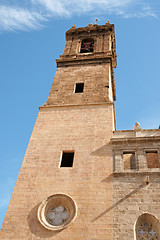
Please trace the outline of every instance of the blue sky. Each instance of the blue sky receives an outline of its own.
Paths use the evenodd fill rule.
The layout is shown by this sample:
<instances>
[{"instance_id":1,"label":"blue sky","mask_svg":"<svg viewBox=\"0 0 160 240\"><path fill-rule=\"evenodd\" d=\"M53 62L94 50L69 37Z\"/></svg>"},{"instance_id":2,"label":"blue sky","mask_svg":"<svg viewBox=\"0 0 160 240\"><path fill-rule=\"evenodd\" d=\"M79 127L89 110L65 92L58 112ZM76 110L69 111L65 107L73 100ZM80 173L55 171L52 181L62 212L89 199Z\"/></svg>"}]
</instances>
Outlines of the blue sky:
<instances>
[{"instance_id":1,"label":"blue sky","mask_svg":"<svg viewBox=\"0 0 160 240\"><path fill-rule=\"evenodd\" d=\"M160 123L160 110L159 106L160 98L159 90L160 88L159 73L160 65L159 61L160 51L160 4L158 0L153 1L145 0L78 0L0 0L0 81L1 85L0 92L1 111L0 124L0 194L0 226L1 226L20 168L38 113L38 107L46 102L56 69L55 60L62 54L65 43L65 33L74 23L78 27L83 27L98 19L98 24L105 24L108 20L115 24L116 40L118 60L117 68L115 71L117 95L116 108L116 115L117 129L131 129L136 121L140 122L142 128L158 128Z\"/></svg>"}]
</instances>

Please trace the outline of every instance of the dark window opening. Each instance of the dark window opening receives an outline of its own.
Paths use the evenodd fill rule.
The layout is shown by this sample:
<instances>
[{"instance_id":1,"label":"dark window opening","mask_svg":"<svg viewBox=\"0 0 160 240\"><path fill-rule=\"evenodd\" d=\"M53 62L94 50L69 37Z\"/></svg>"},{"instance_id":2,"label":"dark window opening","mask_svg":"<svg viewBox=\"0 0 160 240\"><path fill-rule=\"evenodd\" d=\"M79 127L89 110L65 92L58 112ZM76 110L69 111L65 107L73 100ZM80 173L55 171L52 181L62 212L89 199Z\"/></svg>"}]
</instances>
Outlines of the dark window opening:
<instances>
[{"instance_id":1,"label":"dark window opening","mask_svg":"<svg viewBox=\"0 0 160 240\"><path fill-rule=\"evenodd\" d=\"M123 153L124 167L125 171L126 170L136 169L136 164L135 153L133 153L125 152L127 153Z\"/></svg>"},{"instance_id":2,"label":"dark window opening","mask_svg":"<svg viewBox=\"0 0 160 240\"><path fill-rule=\"evenodd\" d=\"M61 163L60 167L72 167L73 166L74 152L63 152Z\"/></svg>"},{"instance_id":3,"label":"dark window opening","mask_svg":"<svg viewBox=\"0 0 160 240\"><path fill-rule=\"evenodd\" d=\"M93 52L94 48L94 40L92 39L84 39L81 44L81 48L80 52L83 53Z\"/></svg>"},{"instance_id":4,"label":"dark window opening","mask_svg":"<svg viewBox=\"0 0 160 240\"><path fill-rule=\"evenodd\" d=\"M82 93L84 88L84 83L76 83L75 92L76 93Z\"/></svg>"},{"instance_id":5,"label":"dark window opening","mask_svg":"<svg viewBox=\"0 0 160 240\"><path fill-rule=\"evenodd\" d=\"M147 164L148 168L160 168L160 164L159 160L158 153L157 151L147 151L146 154Z\"/></svg>"}]
</instances>

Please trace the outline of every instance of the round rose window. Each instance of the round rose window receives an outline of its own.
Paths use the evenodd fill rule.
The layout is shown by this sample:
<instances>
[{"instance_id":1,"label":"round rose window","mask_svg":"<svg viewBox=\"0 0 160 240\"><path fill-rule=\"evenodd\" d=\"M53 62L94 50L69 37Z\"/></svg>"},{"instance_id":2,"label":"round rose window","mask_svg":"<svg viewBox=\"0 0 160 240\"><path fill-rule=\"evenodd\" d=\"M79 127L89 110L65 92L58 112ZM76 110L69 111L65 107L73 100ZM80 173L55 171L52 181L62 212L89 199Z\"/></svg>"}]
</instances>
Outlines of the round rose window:
<instances>
[{"instance_id":1,"label":"round rose window","mask_svg":"<svg viewBox=\"0 0 160 240\"><path fill-rule=\"evenodd\" d=\"M65 207L61 206L56 206L58 207L55 207L49 211L48 215L47 213L48 220L52 225L57 226L62 224L67 221L67 220L69 217L69 212Z\"/></svg>"},{"instance_id":2,"label":"round rose window","mask_svg":"<svg viewBox=\"0 0 160 240\"><path fill-rule=\"evenodd\" d=\"M73 199L67 195L61 194L57 194L51 196L42 202L39 206L37 216L38 214L38 219L43 226L48 229L58 231L56 230L61 230L66 227L67 227L67 225L73 221L76 216L76 214L77 210L76 205Z\"/></svg>"}]
</instances>

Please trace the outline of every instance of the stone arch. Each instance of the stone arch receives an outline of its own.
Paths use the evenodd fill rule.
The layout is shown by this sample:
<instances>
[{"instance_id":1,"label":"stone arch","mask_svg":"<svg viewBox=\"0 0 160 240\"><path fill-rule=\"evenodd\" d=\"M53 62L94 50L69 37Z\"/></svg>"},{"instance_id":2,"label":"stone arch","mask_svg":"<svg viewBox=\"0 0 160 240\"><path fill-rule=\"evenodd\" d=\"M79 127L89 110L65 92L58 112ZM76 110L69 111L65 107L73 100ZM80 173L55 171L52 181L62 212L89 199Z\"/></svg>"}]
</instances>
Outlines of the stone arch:
<instances>
[{"instance_id":1,"label":"stone arch","mask_svg":"<svg viewBox=\"0 0 160 240\"><path fill-rule=\"evenodd\" d=\"M139 217L136 222L135 227L135 239L138 240L159 240L160 238L160 223L156 217L148 213L145 213L140 216Z\"/></svg>"}]
</instances>

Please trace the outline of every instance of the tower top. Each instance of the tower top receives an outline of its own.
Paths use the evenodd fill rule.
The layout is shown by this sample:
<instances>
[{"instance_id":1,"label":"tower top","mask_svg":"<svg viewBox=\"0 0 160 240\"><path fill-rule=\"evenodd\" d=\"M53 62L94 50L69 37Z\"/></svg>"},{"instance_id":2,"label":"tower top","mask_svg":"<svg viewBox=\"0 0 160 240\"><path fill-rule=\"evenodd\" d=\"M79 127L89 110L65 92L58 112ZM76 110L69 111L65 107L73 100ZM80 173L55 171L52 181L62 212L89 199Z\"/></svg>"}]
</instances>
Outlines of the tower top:
<instances>
[{"instance_id":1,"label":"tower top","mask_svg":"<svg viewBox=\"0 0 160 240\"><path fill-rule=\"evenodd\" d=\"M76 28L76 25L72 26L66 33L66 38L70 36L76 35L82 33L82 34L86 33L89 34L87 33L100 32L113 32L114 34L114 24L110 24L109 20L105 25L101 25L95 24L90 23L87 27Z\"/></svg>"},{"instance_id":2,"label":"tower top","mask_svg":"<svg viewBox=\"0 0 160 240\"><path fill-rule=\"evenodd\" d=\"M76 25L72 26L66 33L66 42L65 47L63 53L60 57L61 58L56 60L57 66L57 70L55 78L47 101L43 106L63 106L95 104L113 104L116 99L115 81L114 74L114 69L116 66L116 51L115 38L114 25L108 21L105 25L100 25L91 23L86 27L77 28Z\"/></svg>"},{"instance_id":3,"label":"tower top","mask_svg":"<svg viewBox=\"0 0 160 240\"><path fill-rule=\"evenodd\" d=\"M116 68L117 61L116 63L116 56L117 58L116 52L115 35L114 24L110 24L109 20L105 25L101 25L95 24L90 23L87 27L76 28L76 25L72 26L66 33L66 45L64 50L63 55L60 56L60 62L58 59L57 63L61 62L65 60L73 58L75 61L75 58L93 58L98 61L98 58L102 59L110 59L112 63L112 68ZM85 44L88 47L92 47L89 49L93 51L81 51L82 50L81 46ZM87 41L84 44L83 43L83 41ZM88 55L84 54L81 53L88 53L86 54ZM89 52L90 54L89 56L88 54ZM61 64L57 64L58 66Z\"/></svg>"}]
</instances>

